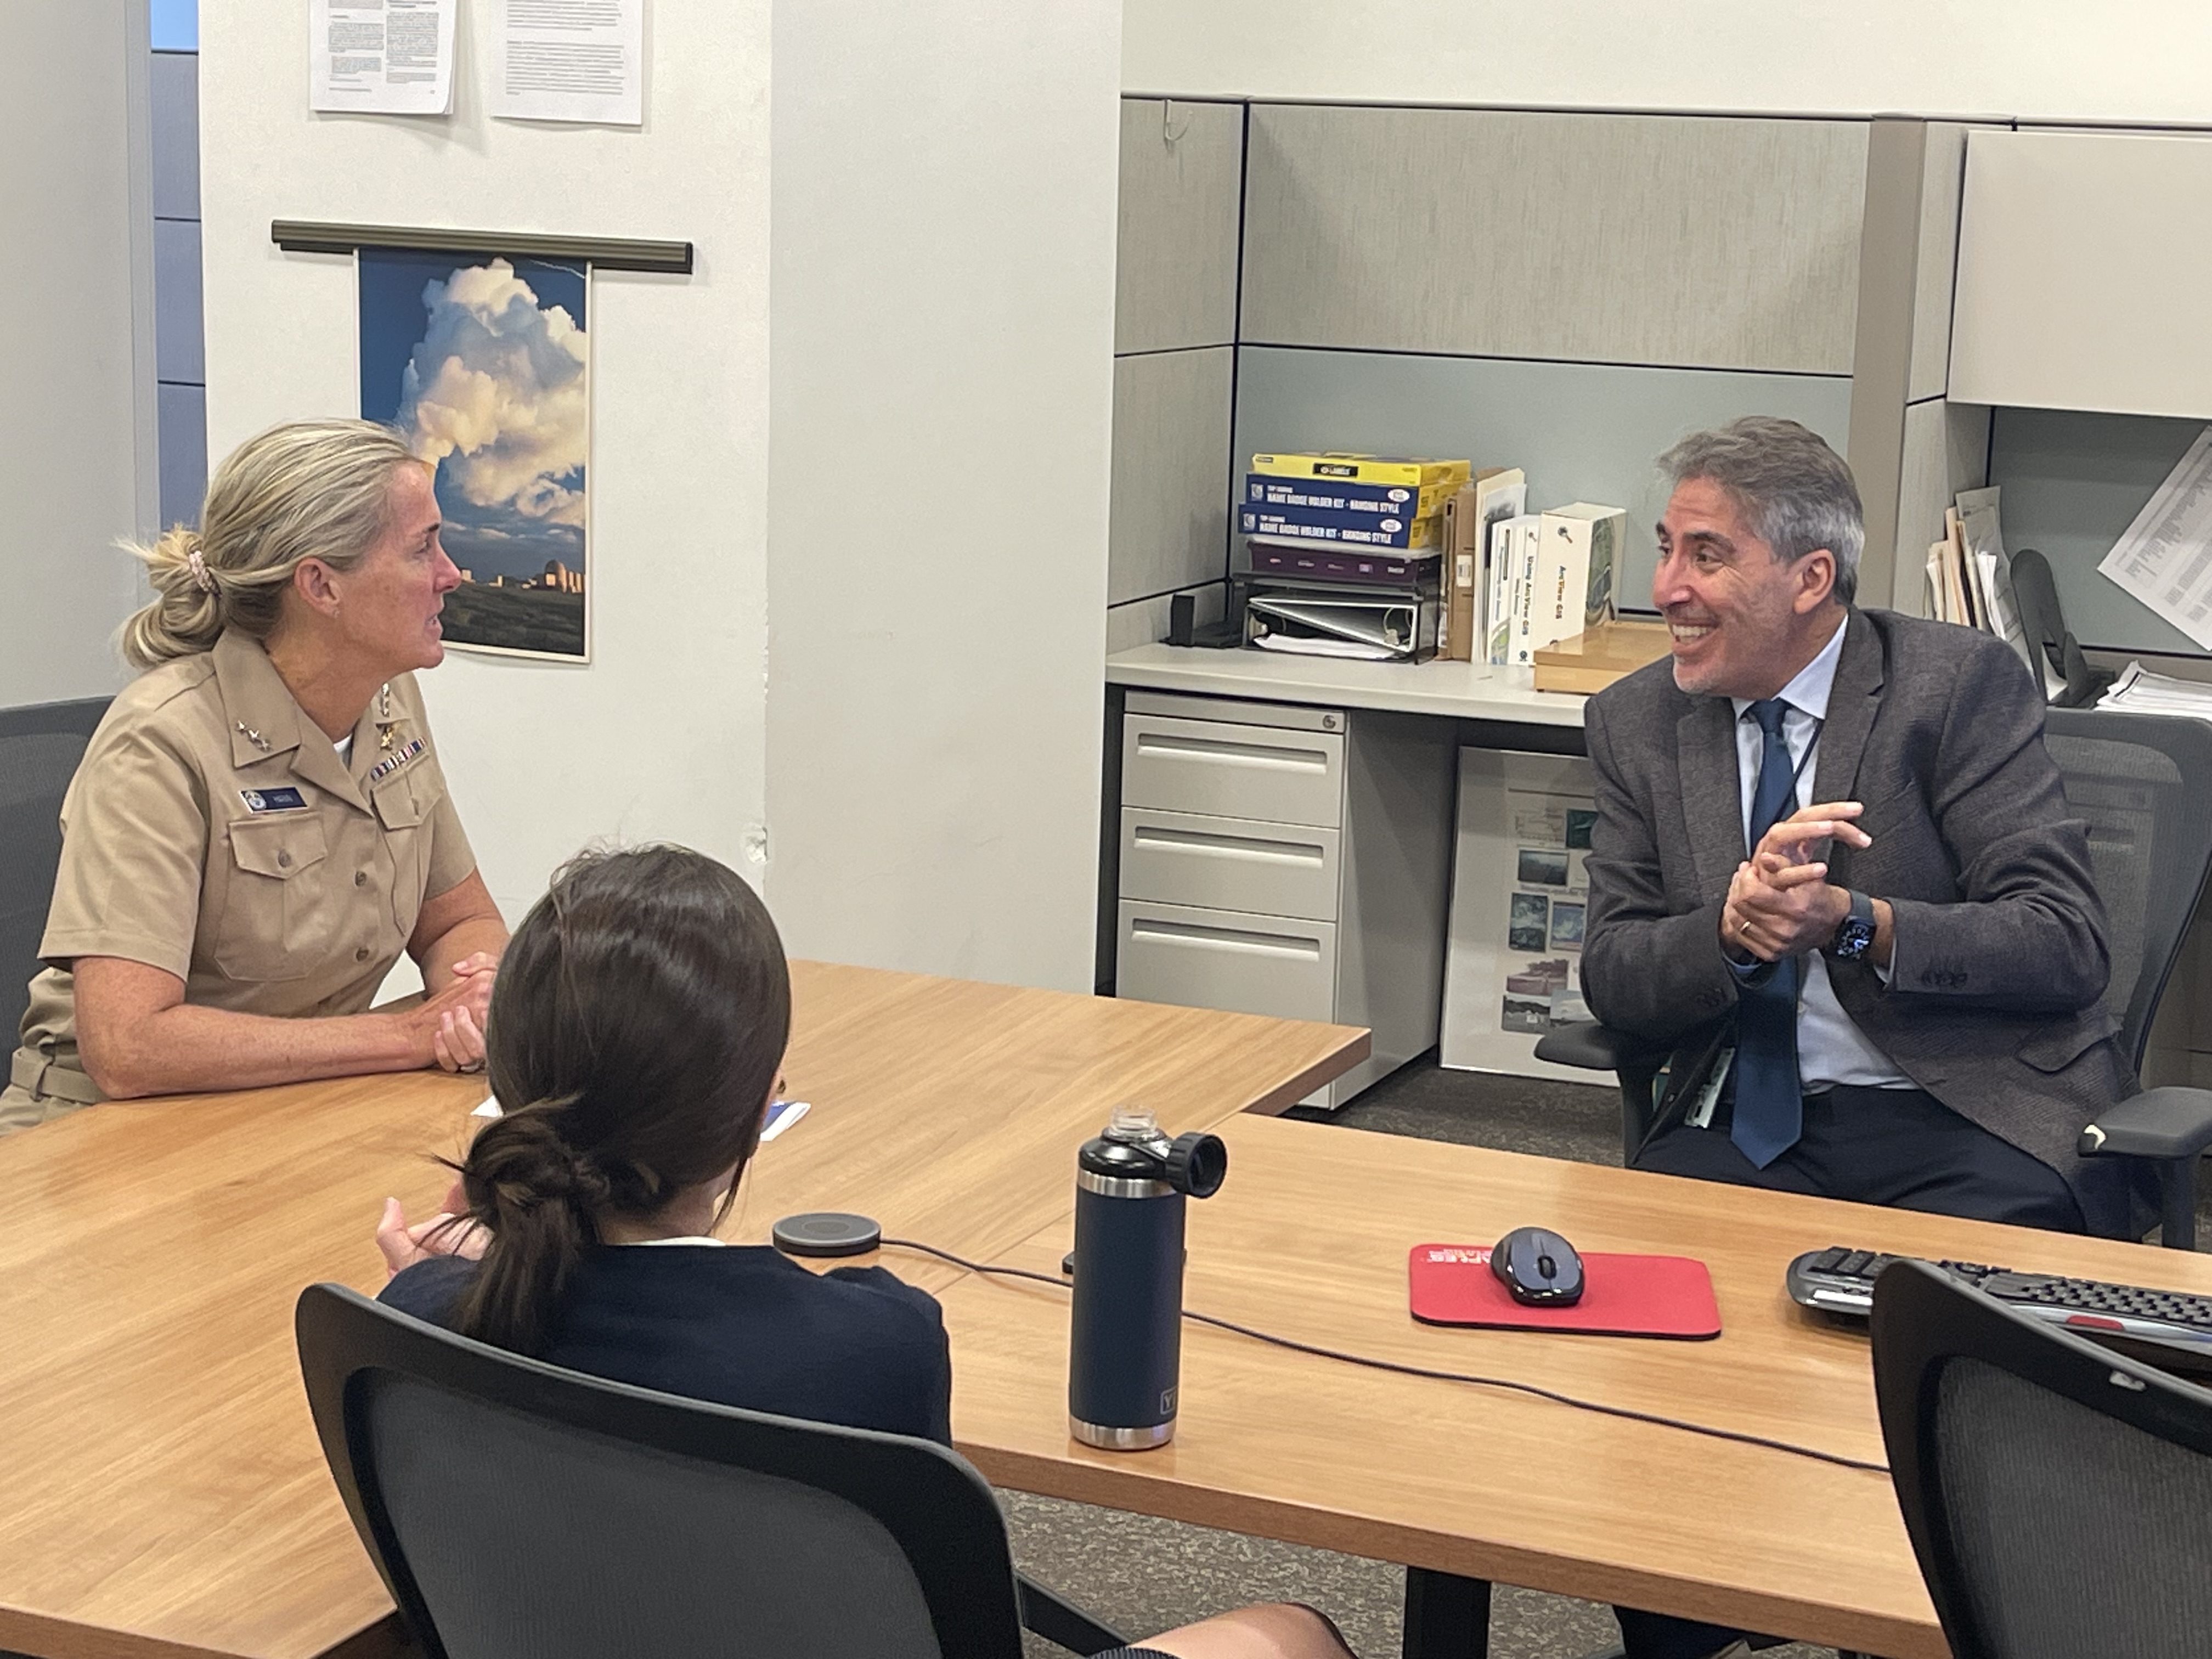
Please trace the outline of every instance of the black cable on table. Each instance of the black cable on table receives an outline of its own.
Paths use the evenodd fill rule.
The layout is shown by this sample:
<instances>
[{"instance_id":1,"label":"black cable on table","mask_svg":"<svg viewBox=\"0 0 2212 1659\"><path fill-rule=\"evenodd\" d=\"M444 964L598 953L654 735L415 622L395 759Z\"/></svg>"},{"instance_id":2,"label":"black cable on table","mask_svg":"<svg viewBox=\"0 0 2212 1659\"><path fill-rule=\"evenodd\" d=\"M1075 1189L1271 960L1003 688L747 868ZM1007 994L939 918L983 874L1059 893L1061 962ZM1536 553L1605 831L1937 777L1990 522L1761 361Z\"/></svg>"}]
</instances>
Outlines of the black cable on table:
<instances>
[{"instance_id":1,"label":"black cable on table","mask_svg":"<svg viewBox=\"0 0 2212 1659\"><path fill-rule=\"evenodd\" d=\"M1780 1452L1848 1468L1889 1476L1887 1465L1774 1438L1581 1398L1539 1385L1516 1380L1425 1367L1331 1349L1186 1309L1183 1318L1297 1352L1405 1376L1515 1391L1577 1409ZM1063 1277L1026 1269L970 1261L946 1250L921 1242L885 1237L882 1246L918 1251L977 1273L1029 1279L1065 1289L1069 1286Z\"/></svg>"}]
</instances>

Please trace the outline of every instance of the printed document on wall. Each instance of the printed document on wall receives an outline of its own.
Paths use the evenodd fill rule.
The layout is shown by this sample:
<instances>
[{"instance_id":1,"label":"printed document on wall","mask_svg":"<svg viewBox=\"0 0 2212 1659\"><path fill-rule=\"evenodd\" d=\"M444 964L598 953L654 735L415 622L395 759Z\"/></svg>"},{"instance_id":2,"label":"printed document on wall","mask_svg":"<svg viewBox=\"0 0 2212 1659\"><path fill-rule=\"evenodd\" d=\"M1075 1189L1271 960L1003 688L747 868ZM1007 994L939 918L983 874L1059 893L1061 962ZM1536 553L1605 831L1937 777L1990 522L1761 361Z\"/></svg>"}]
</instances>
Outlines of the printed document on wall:
<instances>
[{"instance_id":1,"label":"printed document on wall","mask_svg":"<svg viewBox=\"0 0 2212 1659\"><path fill-rule=\"evenodd\" d=\"M2206 427L2100 563L2100 572L2161 617L2183 631L2200 646L2212 649L2212 426Z\"/></svg>"},{"instance_id":2,"label":"printed document on wall","mask_svg":"<svg viewBox=\"0 0 2212 1659\"><path fill-rule=\"evenodd\" d=\"M311 107L315 111L441 115L452 111L456 0L310 0Z\"/></svg>"},{"instance_id":3,"label":"printed document on wall","mask_svg":"<svg viewBox=\"0 0 2212 1659\"><path fill-rule=\"evenodd\" d=\"M642 0L499 0L501 10L491 106L493 114L505 118L638 125L642 125Z\"/></svg>"}]
</instances>

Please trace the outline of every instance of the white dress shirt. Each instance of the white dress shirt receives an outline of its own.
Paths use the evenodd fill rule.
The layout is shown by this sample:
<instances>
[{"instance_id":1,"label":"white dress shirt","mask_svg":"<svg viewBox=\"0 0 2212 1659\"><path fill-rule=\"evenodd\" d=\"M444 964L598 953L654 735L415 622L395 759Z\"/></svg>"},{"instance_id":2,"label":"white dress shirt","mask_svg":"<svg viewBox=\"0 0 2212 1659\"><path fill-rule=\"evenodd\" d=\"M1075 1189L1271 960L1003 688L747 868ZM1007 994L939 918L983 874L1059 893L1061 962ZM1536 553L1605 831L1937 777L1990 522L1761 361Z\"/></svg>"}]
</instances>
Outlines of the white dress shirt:
<instances>
[{"instance_id":1,"label":"white dress shirt","mask_svg":"<svg viewBox=\"0 0 2212 1659\"><path fill-rule=\"evenodd\" d=\"M1808 1093L1838 1085L1889 1088L1917 1088L1851 1020L1834 995L1823 956L1816 951L1799 958L1802 969L1796 1033L1801 1086ZM1825 647L1778 694L1785 704L1782 734L1796 773L1795 799L1799 809L1813 804L1819 741L1847 627L1840 623ZM1754 792L1764 758L1764 736L1757 721L1746 716L1752 700L1731 699L1735 714L1741 817L1747 847Z\"/></svg>"}]
</instances>

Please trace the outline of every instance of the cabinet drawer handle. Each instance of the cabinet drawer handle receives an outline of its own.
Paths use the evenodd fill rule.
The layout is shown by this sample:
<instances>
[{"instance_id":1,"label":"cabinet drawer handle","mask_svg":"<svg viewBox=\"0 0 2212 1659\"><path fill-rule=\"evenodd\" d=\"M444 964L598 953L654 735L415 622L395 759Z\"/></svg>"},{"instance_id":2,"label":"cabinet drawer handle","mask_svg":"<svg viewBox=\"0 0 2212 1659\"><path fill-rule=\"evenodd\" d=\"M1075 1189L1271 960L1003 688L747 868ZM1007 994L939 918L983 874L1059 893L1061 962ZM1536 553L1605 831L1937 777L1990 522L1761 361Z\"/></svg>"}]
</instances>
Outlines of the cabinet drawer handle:
<instances>
[{"instance_id":1,"label":"cabinet drawer handle","mask_svg":"<svg viewBox=\"0 0 2212 1659\"><path fill-rule=\"evenodd\" d=\"M1158 918L1140 918L1132 921L1131 938L1176 945L1191 945L1319 962L1322 952L1320 939L1309 937L1273 934L1178 922Z\"/></svg>"},{"instance_id":2,"label":"cabinet drawer handle","mask_svg":"<svg viewBox=\"0 0 2212 1659\"><path fill-rule=\"evenodd\" d=\"M1328 769L1328 751L1140 732L1135 743L1138 755L1213 762L1229 764L1326 775Z\"/></svg>"},{"instance_id":3,"label":"cabinet drawer handle","mask_svg":"<svg viewBox=\"0 0 2212 1659\"><path fill-rule=\"evenodd\" d=\"M1182 830L1161 826L1139 825L1131 838L1137 847L1321 867L1324 861L1324 849L1321 845Z\"/></svg>"}]
</instances>

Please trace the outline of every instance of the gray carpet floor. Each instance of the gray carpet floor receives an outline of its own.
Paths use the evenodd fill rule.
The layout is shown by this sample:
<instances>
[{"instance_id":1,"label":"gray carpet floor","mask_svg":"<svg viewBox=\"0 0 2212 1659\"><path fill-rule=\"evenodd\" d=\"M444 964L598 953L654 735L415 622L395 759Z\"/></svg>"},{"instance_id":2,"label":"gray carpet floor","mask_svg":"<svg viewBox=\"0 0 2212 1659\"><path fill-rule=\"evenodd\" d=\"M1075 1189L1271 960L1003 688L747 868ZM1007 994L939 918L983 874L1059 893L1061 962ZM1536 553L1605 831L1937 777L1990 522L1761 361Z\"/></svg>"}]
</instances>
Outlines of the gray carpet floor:
<instances>
[{"instance_id":1,"label":"gray carpet floor","mask_svg":"<svg viewBox=\"0 0 2212 1659\"><path fill-rule=\"evenodd\" d=\"M1004 1492L1016 1565L1116 1628L1137 1638L1249 1601L1289 1599L1308 1601L1334 1618L1362 1659L1394 1659L1401 1652L1403 1571L1391 1565L1024 1494ZM1445 1071L1426 1059L1409 1065L1333 1115L1315 1111L1293 1113L1352 1131L1378 1132L1613 1164L1620 1162L1619 1096L1613 1089ZM1578 1659L1618 1644L1618 1631L1607 1608L1565 1598L1500 1585L1492 1601L1492 1651L1496 1659ZM1770 1650L1773 1659L1824 1659L1827 1650L1794 1646ZM1064 1659L1061 1650L1030 1636L1028 1659Z\"/></svg>"}]
</instances>

